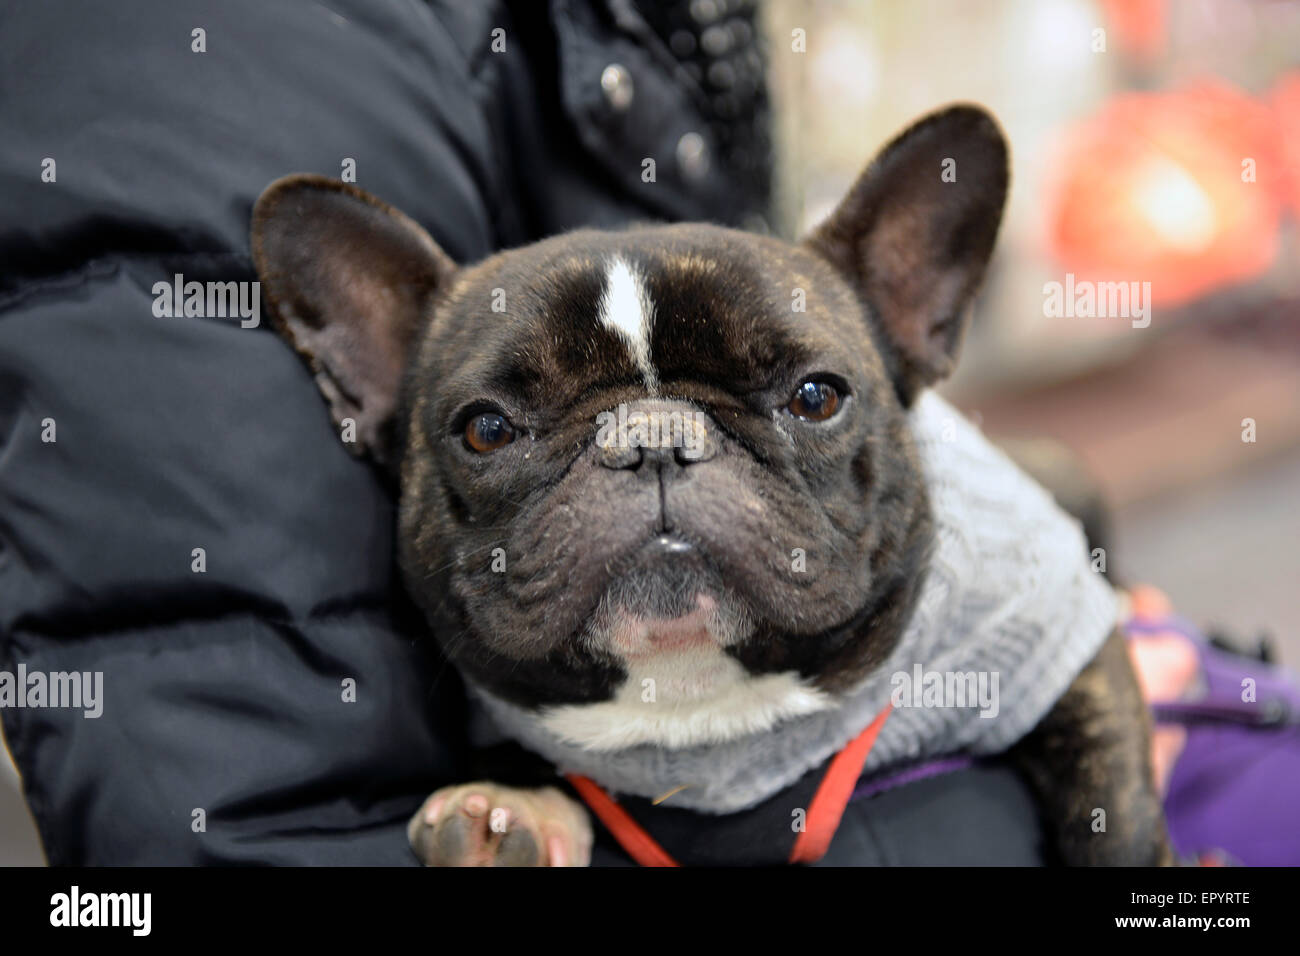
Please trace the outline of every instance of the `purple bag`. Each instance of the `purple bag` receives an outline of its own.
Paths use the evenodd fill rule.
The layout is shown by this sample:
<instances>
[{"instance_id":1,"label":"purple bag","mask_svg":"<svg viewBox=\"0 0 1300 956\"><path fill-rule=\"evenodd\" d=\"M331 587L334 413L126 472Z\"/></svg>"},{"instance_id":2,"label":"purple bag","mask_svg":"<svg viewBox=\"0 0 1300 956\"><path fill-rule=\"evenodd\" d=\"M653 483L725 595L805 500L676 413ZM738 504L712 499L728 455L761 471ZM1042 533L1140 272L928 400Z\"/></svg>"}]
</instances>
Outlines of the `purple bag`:
<instances>
[{"instance_id":1,"label":"purple bag","mask_svg":"<svg viewBox=\"0 0 1300 956\"><path fill-rule=\"evenodd\" d=\"M1187 732L1186 743L1170 774L1165 804L1171 838L1178 856L1211 864L1217 860L1252 866L1300 866L1300 688L1292 676L1267 663L1212 646L1191 624L1175 617L1156 619L1134 619L1125 626L1132 640L1146 634L1175 632L1188 640L1200 658L1201 686L1188 700L1152 703L1152 713L1157 725L1181 725ZM1253 700L1242 700L1248 689L1253 691Z\"/></svg>"}]
</instances>

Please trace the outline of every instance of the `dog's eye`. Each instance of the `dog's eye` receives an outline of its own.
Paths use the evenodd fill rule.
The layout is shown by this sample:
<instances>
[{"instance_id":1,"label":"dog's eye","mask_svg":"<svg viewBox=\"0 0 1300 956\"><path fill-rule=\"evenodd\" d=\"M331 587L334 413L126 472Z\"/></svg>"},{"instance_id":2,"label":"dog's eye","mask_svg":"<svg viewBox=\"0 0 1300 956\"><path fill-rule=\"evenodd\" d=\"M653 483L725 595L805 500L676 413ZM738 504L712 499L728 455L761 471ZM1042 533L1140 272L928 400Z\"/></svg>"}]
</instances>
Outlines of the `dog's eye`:
<instances>
[{"instance_id":1,"label":"dog's eye","mask_svg":"<svg viewBox=\"0 0 1300 956\"><path fill-rule=\"evenodd\" d=\"M484 412L471 417L466 424L464 435L466 446L471 450L478 453L487 453L503 447L514 440L515 432L508 420L498 413Z\"/></svg>"},{"instance_id":2,"label":"dog's eye","mask_svg":"<svg viewBox=\"0 0 1300 956\"><path fill-rule=\"evenodd\" d=\"M823 381L808 381L801 384L786 407L786 411L795 417L803 420L815 422L825 421L832 417L840 407L841 399L839 391L832 385Z\"/></svg>"}]
</instances>

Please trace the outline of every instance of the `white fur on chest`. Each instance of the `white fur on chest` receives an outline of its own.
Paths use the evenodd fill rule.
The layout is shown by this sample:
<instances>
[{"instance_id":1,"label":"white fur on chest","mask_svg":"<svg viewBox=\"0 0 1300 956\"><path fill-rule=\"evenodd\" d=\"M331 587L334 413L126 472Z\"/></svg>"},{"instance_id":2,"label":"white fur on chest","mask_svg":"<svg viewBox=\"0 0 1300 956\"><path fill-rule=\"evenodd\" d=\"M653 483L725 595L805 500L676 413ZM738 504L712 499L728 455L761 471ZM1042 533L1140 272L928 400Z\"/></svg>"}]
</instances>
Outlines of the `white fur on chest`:
<instances>
[{"instance_id":1,"label":"white fur on chest","mask_svg":"<svg viewBox=\"0 0 1300 956\"><path fill-rule=\"evenodd\" d=\"M548 708L537 718L544 729L567 742L589 751L609 751L647 744L673 749L723 742L766 731L787 718L816 712L832 706L828 696L809 685L794 672L755 676L719 648L700 648L687 653L671 652L627 663L628 677L612 699L599 703Z\"/></svg>"}]
</instances>

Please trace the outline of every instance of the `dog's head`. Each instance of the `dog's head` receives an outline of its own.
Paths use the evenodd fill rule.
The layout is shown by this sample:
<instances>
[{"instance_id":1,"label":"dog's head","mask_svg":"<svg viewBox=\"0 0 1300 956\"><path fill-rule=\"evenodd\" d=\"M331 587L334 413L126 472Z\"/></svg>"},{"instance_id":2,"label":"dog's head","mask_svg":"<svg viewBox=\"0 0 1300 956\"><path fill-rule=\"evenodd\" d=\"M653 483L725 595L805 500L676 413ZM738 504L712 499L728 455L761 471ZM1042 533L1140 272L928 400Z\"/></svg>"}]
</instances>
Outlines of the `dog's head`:
<instances>
[{"instance_id":1,"label":"dog's head","mask_svg":"<svg viewBox=\"0 0 1300 956\"><path fill-rule=\"evenodd\" d=\"M905 414L916 393L951 369L970 303L994 245L1008 183L1006 143L987 113L963 105L932 115L901 134L871 163L829 219L797 245L704 224L572 232L459 268L416 223L356 188L319 177L293 176L270 185L253 211L253 255L280 331L310 362L336 421L355 430L356 446L389 466L400 480L399 564L447 653L475 683L515 703L540 707L579 740L688 743L754 730L784 716L822 707L888 656L911 612L932 537L927 501Z\"/></svg>"}]
</instances>

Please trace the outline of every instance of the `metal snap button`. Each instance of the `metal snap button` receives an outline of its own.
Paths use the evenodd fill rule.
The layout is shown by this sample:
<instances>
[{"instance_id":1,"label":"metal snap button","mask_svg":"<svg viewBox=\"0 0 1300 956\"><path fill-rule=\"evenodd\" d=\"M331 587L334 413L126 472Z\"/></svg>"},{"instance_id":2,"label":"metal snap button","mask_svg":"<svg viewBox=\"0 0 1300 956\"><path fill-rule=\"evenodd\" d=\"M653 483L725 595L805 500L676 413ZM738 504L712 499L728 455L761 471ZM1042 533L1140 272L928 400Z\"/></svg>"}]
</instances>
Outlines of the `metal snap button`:
<instances>
[{"instance_id":1,"label":"metal snap button","mask_svg":"<svg viewBox=\"0 0 1300 956\"><path fill-rule=\"evenodd\" d=\"M625 111L631 104L633 97L633 83L631 75L625 67L620 64L615 63L606 66L601 75L600 84L605 97L611 108L619 112Z\"/></svg>"},{"instance_id":2,"label":"metal snap button","mask_svg":"<svg viewBox=\"0 0 1300 956\"><path fill-rule=\"evenodd\" d=\"M679 169L685 178L693 180L700 180L707 174L709 166L709 155L708 146L702 135L696 132L688 132L679 139L676 149L676 158Z\"/></svg>"}]
</instances>

